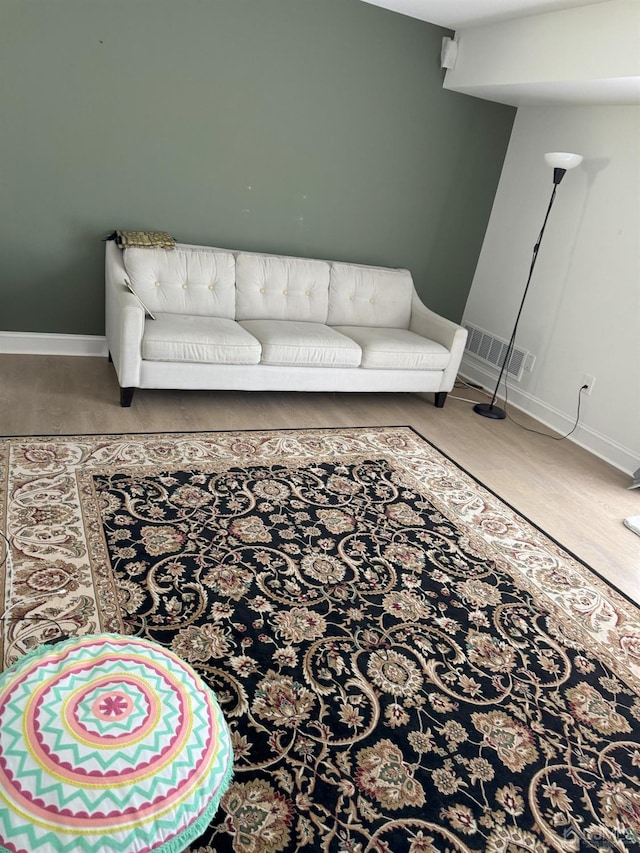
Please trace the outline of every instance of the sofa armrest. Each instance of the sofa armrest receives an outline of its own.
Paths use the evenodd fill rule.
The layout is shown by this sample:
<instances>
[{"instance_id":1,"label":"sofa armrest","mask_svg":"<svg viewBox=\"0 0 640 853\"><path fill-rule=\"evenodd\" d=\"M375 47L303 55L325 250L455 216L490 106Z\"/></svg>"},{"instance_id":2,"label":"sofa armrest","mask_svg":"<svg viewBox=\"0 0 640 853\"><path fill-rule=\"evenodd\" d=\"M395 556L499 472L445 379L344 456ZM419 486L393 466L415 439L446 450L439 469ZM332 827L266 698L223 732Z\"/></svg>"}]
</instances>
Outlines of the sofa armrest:
<instances>
[{"instance_id":1,"label":"sofa armrest","mask_svg":"<svg viewBox=\"0 0 640 853\"><path fill-rule=\"evenodd\" d=\"M115 242L110 241L106 244L105 267L105 329L108 347L118 378L119 385L123 388L139 386L142 357L141 350L145 318L144 310L134 295L129 291L124 282L126 274L122 258L122 251L116 247Z\"/></svg>"},{"instance_id":2,"label":"sofa armrest","mask_svg":"<svg viewBox=\"0 0 640 853\"><path fill-rule=\"evenodd\" d=\"M447 348L451 354L449 363L443 374L441 385L439 390L445 392L452 391L463 355L468 333L465 328L435 313L424 305L416 293L413 294L410 324L409 330L436 342Z\"/></svg>"}]
</instances>

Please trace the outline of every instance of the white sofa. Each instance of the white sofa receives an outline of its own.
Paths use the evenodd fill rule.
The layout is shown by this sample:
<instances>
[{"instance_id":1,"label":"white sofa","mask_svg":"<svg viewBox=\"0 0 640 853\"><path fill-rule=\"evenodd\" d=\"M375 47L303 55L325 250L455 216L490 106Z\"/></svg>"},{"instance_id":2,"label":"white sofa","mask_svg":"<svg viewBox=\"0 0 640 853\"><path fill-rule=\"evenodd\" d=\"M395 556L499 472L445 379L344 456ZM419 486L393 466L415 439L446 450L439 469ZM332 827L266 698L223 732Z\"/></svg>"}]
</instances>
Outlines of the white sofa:
<instances>
[{"instance_id":1,"label":"white sofa","mask_svg":"<svg viewBox=\"0 0 640 853\"><path fill-rule=\"evenodd\" d=\"M179 244L174 249L118 248L114 242L106 242L106 338L121 390L121 406L130 406L135 388L394 392L435 392L435 406L442 407L459 370L467 333L464 328L432 312L419 300L409 271ZM151 319L142 304L156 317Z\"/></svg>"}]
</instances>

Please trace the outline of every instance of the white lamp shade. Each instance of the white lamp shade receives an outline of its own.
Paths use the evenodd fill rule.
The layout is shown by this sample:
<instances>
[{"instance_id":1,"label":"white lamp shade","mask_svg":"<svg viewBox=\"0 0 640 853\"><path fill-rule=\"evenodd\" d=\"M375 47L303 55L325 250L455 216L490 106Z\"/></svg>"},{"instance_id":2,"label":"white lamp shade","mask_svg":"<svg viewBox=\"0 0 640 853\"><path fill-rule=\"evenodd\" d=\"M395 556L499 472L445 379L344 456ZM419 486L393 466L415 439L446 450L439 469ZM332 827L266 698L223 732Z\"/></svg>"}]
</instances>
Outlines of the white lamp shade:
<instances>
[{"instance_id":1,"label":"white lamp shade","mask_svg":"<svg viewBox=\"0 0 640 853\"><path fill-rule=\"evenodd\" d=\"M583 156L578 154L565 152L551 152L544 155L546 163L553 168L559 168L567 170L577 167L583 161Z\"/></svg>"}]
</instances>

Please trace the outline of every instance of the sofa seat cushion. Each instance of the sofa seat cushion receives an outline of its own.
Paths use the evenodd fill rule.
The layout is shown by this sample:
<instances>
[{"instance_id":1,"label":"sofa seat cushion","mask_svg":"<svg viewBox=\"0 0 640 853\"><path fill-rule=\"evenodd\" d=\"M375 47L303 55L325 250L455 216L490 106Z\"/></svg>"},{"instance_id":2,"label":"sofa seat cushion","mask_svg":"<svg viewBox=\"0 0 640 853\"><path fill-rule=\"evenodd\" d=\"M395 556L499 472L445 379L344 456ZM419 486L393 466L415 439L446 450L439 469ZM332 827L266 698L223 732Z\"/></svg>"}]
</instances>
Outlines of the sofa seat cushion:
<instances>
[{"instance_id":1,"label":"sofa seat cushion","mask_svg":"<svg viewBox=\"0 0 640 853\"><path fill-rule=\"evenodd\" d=\"M361 368L377 369L444 370L448 365L451 353L444 346L405 329L356 326L334 326L335 331L352 339L358 344L362 351Z\"/></svg>"},{"instance_id":2,"label":"sofa seat cushion","mask_svg":"<svg viewBox=\"0 0 640 853\"><path fill-rule=\"evenodd\" d=\"M146 319L142 347L142 358L146 360L159 361L231 364L259 364L261 357L261 344L236 322L228 319L194 315L157 313L155 320Z\"/></svg>"},{"instance_id":3,"label":"sofa seat cushion","mask_svg":"<svg viewBox=\"0 0 640 853\"><path fill-rule=\"evenodd\" d=\"M355 341L321 323L279 320L248 320L240 322L242 326L262 344L262 363L281 366L342 367L359 367L362 352Z\"/></svg>"}]
</instances>

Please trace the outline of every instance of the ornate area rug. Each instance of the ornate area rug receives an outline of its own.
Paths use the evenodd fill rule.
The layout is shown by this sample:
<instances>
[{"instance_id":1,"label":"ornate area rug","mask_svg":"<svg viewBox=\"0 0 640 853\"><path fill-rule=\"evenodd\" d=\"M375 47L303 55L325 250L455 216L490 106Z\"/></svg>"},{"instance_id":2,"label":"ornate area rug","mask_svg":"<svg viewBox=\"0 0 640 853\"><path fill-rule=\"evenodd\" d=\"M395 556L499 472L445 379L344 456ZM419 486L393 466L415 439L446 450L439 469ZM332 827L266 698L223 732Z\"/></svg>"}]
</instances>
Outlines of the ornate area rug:
<instances>
[{"instance_id":1,"label":"ornate area rug","mask_svg":"<svg viewBox=\"0 0 640 853\"><path fill-rule=\"evenodd\" d=\"M2 439L0 508L10 547L5 556L3 659L6 665L39 644L63 636L109 631L151 638L189 661L213 688L232 731L236 775L209 829L190 850L243 853L322 851L338 853L432 853L436 851L640 851L640 610L408 428L356 429Z\"/></svg>"}]
</instances>

